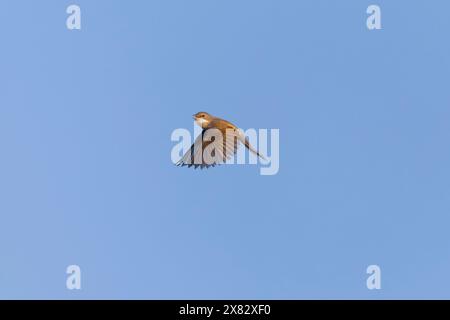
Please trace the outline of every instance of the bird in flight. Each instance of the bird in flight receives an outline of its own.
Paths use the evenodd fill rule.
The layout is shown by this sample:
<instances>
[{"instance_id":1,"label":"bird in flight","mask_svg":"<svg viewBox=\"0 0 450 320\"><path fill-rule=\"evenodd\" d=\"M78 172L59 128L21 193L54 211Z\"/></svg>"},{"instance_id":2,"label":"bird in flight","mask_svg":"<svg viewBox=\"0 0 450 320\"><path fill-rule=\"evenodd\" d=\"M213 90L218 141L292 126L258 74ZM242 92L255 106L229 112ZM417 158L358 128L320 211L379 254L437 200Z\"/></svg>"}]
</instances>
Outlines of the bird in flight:
<instances>
[{"instance_id":1,"label":"bird in flight","mask_svg":"<svg viewBox=\"0 0 450 320\"><path fill-rule=\"evenodd\" d=\"M213 116L205 112L198 112L192 116L196 123L203 129L201 133L196 139L194 143L184 155L176 164L178 166L194 166L195 170L199 167L202 169L216 166L224 163L234 155L237 151L238 146L240 142L253 153L265 160L265 158L255 149L251 146L247 138L238 127L228 121Z\"/></svg>"}]
</instances>

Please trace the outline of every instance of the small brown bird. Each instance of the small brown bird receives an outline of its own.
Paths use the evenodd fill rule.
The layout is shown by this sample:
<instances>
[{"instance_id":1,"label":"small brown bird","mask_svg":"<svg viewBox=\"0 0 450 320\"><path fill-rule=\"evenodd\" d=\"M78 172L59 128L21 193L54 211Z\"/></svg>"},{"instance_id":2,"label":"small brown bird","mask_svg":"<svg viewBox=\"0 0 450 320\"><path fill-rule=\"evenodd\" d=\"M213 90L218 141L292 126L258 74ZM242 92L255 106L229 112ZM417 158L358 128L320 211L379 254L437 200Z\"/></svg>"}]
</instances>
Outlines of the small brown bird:
<instances>
[{"instance_id":1,"label":"small brown bird","mask_svg":"<svg viewBox=\"0 0 450 320\"><path fill-rule=\"evenodd\" d=\"M213 116L205 112L199 112L192 116L196 123L203 129L201 134L198 136L188 152L175 164L178 166L185 166L197 168L207 168L224 163L234 155L237 151L239 141L246 146L250 151L263 159L265 159L258 151L251 146L248 140L240 130L233 124L225 120ZM212 152L203 152L208 150Z\"/></svg>"}]
</instances>

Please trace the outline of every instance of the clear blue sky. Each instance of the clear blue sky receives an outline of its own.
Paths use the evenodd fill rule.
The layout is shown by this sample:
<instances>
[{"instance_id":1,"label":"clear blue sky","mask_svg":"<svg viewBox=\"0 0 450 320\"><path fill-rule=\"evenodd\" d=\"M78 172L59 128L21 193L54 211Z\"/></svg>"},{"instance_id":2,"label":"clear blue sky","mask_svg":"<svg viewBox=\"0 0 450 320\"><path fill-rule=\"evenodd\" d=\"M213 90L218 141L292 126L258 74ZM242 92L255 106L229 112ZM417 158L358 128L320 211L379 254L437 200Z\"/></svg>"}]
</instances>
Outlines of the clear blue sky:
<instances>
[{"instance_id":1,"label":"clear blue sky","mask_svg":"<svg viewBox=\"0 0 450 320\"><path fill-rule=\"evenodd\" d=\"M450 85L449 1L410 1L188 0L116 1L8 0L1 3L0 18L0 149L0 298L171 298L184 299L245 298L290 299L313 298L450 298ZM184 127L192 130L191 114L204 110L232 121L244 128L280 128L280 172L274 176L260 176L258 166L224 166L205 171L175 167L170 160L172 129ZM65 286L67 265L78 264L82 270L82 291L68 291ZM74 2L82 9L82 31L66 30L66 7ZM371 31L366 29L367 5L381 5L383 30ZM366 268L375 263L382 269L382 290L369 291L366 287Z\"/></svg>"}]
</instances>

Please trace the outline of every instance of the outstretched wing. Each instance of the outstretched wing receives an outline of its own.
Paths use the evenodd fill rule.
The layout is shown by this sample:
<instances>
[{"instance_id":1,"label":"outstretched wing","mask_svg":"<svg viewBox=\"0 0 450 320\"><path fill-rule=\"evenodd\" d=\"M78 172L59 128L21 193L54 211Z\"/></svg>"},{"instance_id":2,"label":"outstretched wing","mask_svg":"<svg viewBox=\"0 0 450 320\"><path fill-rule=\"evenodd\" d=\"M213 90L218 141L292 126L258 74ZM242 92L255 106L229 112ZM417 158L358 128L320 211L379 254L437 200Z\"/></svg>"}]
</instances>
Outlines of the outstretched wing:
<instances>
[{"instance_id":1,"label":"outstretched wing","mask_svg":"<svg viewBox=\"0 0 450 320\"><path fill-rule=\"evenodd\" d=\"M234 155L237 151L239 134L238 131L231 128L224 129L212 128L208 128L203 130L201 134L196 139L194 143L191 147L176 164L178 166L186 166L190 167L193 166L196 170L199 166L202 169L216 166L224 163Z\"/></svg>"}]
</instances>

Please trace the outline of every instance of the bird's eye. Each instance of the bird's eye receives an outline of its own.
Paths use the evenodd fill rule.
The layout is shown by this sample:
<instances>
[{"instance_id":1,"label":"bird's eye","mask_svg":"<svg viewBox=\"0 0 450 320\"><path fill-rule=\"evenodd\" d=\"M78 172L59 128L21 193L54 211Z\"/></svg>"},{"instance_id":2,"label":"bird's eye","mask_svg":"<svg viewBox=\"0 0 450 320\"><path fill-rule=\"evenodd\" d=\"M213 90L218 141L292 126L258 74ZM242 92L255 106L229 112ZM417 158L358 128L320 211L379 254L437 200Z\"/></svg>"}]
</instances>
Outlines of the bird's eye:
<instances>
[{"instance_id":1,"label":"bird's eye","mask_svg":"<svg viewBox=\"0 0 450 320\"><path fill-rule=\"evenodd\" d=\"M201 119L202 118L206 117L204 115L200 115Z\"/></svg>"}]
</instances>

